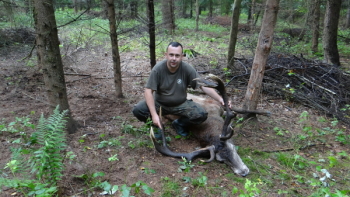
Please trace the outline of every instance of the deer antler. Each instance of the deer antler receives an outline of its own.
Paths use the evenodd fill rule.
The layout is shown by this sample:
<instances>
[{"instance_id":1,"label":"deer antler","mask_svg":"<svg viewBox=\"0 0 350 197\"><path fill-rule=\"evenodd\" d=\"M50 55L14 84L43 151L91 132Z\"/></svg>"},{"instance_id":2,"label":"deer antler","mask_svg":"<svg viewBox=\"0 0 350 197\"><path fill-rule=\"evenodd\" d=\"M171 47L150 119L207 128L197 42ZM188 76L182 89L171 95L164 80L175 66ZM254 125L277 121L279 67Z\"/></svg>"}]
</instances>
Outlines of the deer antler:
<instances>
[{"instance_id":1,"label":"deer antler","mask_svg":"<svg viewBox=\"0 0 350 197\"><path fill-rule=\"evenodd\" d=\"M160 145L155 138L153 129L151 126L150 133L150 137L157 151L164 155L173 157L180 158L185 157L187 161L192 161L195 157L202 156L207 156L209 150L210 158L210 159L203 161L206 162L211 162L215 157L215 146L213 145L203 148L197 150L189 153L177 153L170 150L166 143L165 137L164 134L164 125L162 125L162 130L160 130L161 132L163 145ZM159 115L161 124L162 124L162 119L161 121L162 115L162 111L160 107L160 111Z\"/></svg>"},{"instance_id":2,"label":"deer antler","mask_svg":"<svg viewBox=\"0 0 350 197\"><path fill-rule=\"evenodd\" d=\"M196 80L202 84L203 86L208 87L214 88L218 90L221 95L223 99L226 112L226 117L224 123L224 124L220 138L221 143L232 137L233 133L233 129L231 127L231 120L238 114L233 114L228 105L229 101L228 102L228 97L227 95L225 86L222 80L218 77L214 75L210 74L204 79L200 78L196 78L195 80ZM206 80L209 79L214 81L214 82Z\"/></svg>"}]
</instances>

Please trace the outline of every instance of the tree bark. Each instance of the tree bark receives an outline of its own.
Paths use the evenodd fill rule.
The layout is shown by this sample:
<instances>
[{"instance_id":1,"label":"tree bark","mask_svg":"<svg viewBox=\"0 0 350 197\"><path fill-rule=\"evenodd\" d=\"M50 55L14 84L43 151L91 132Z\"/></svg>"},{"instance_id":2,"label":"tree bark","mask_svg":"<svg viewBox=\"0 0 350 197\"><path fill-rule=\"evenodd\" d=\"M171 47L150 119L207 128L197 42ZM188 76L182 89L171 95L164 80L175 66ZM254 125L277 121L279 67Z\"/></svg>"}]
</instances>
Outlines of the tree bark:
<instances>
[{"instance_id":1,"label":"tree bark","mask_svg":"<svg viewBox=\"0 0 350 197\"><path fill-rule=\"evenodd\" d=\"M138 1L136 0L132 0L129 5L130 5L130 18L135 19L138 15Z\"/></svg>"},{"instance_id":2,"label":"tree bark","mask_svg":"<svg viewBox=\"0 0 350 197\"><path fill-rule=\"evenodd\" d=\"M162 10L163 26L168 32L169 34L173 34L175 29L175 20L174 9L173 0L163 0L162 3Z\"/></svg>"},{"instance_id":3,"label":"tree bark","mask_svg":"<svg viewBox=\"0 0 350 197\"><path fill-rule=\"evenodd\" d=\"M261 28L259 35L258 42L253 63L250 77L243 105L243 109L251 110L255 110L257 107L259 97L266 64L272 46L274 30L276 23L277 19L277 15L279 7L279 0L267 0ZM255 114L252 115L255 116Z\"/></svg>"},{"instance_id":4,"label":"tree bark","mask_svg":"<svg viewBox=\"0 0 350 197\"><path fill-rule=\"evenodd\" d=\"M323 42L324 54L324 58L325 62L339 66L340 66L340 62L338 49L337 45L338 27L340 13L341 5L341 0L327 0L326 12L325 14L324 25Z\"/></svg>"},{"instance_id":5,"label":"tree bark","mask_svg":"<svg viewBox=\"0 0 350 197\"><path fill-rule=\"evenodd\" d=\"M187 16L186 10L187 12L187 2L186 4L187 1L186 0L182 0L182 16L183 18L187 18L187 17L186 14Z\"/></svg>"},{"instance_id":6,"label":"tree bark","mask_svg":"<svg viewBox=\"0 0 350 197\"><path fill-rule=\"evenodd\" d=\"M110 31L110 34L112 49L113 69L114 73L114 82L116 93L116 97L119 98L123 98L122 85L121 69L120 62L120 57L118 43L118 39L116 23L116 18L114 0L107 0L108 8L108 15Z\"/></svg>"},{"instance_id":7,"label":"tree bark","mask_svg":"<svg viewBox=\"0 0 350 197\"><path fill-rule=\"evenodd\" d=\"M67 129L68 133L74 133L77 128L77 124L73 119L70 112L66 89L66 85L65 81L62 61L59 46L58 32L54 13L53 0L34 0L34 6L33 15L35 23L36 39L36 45L38 61L38 66L42 69L43 73L45 86L49 103L52 110L56 108L57 105L59 105L61 111L65 110L69 110L68 115Z\"/></svg>"},{"instance_id":8,"label":"tree bark","mask_svg":"<svg viewBox=\"0 0 350 197\"><path fill-rule=\"evenodd\" d=\"M233 70L234 64L235 46L236 46L238 32L238 28L240 12L241 0L235 0L234 2L232 15L231 24L230 36L228 52L228 57L227 62L228 60L227 67L232 70Z\"/></svg>"},{"instance_id":9,"label":"tree bark","mask_svg":"<svg viewBox=\"0 0 350 197\"><path fill-rule=\"evenodd\" d=\"M345 26L346 28L350 28L350 2L348 2L349 5L348 6L346 18L346 22Z\"/></svg>"},{"instance_id":10,"label":"tree bark","mask_svg":"<svg viewBox=\"0 0 350 197\"><path fill-rule=\"evenodd\" d=\"M150 56L150 60L151 68L153 68L155 66L156 62L156 52L155 35L155 24L154 7L154 1L152 0L147 0L148 8L147 12L148 16L148 27L149 35L150 43L149 41Z\"/></svg>"},{"instance_id":11,"label":"tree bark","mask_svg":"<svg viewBox=\"0 0 350 197\"><path fill-rule=\"evenodd\" d=\"M248 17L248 25L251 27L249 28L253 30L254 28L253 29L255 16L254 14L255 14L256 7L255 9L256 3L255 4L256 0L252 0L250 6L250 10L249 8L250 13Z\"/></svg>"},{"instance_id":12,"label":"tree bark","mask_svg":"<svg viewBox=\"0 0 350 197\"><path fill-rule=\"evenodd\" d=\"M199 30L198 26L199 20L199 0L196 0L196 16L195 20L196 22L196 26L195 31L198 31Z\"/></svg>"},{"instance_id":13,"label":"tree bark","mask_svg":"<svg viewBox=\"0 0 350 197\"><path fill-rule=\"evenodd\" d=\"M213 17L213 0L209 0L209 11L208 15L209 17Z\"/></svg>"},{"instance_id":14,"label":"tree bark","mask_svg":"<svg viewBox=\"0 0 350 197\"><path fill-rule=\"evenodd\" d=\"M311 6L310 10L310 14L312 31L312 44L311 49L313 53L316 53L318 50L318 43L320 28L320 0L311 0L311 2L310 6Z\"/></svg>"}]
</instances>

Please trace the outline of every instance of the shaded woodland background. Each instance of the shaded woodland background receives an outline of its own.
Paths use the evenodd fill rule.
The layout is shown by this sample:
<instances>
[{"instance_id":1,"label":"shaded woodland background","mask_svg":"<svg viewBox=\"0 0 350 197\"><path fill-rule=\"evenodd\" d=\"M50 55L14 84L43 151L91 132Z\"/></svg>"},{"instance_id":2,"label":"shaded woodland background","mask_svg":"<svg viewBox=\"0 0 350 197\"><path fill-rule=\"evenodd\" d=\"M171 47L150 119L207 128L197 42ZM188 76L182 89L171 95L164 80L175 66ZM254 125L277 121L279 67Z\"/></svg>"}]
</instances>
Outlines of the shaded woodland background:
<instances>
[{"instance_id":1,"label":"shaded woodland background","mask_svg":"<svg viewBox=\"0 0 350 197\"><path fill-rule=\"evenodd\" d=\"M8 164L17 158L12 150L26 148L26 137L35 132L36 128L25 127L22 117L30 118L30 123L36 123L41 112L48 116L58 104L70 110L67 137L67 150L62 152L64 167L62 179L53 185L57 190L53 196L97 196L106 189L102 183L120 186L115 196L146 196L147 192L141 186L153 188L152 196L236 196L240 194L247 196L320 196L324 195L343 196L349 195L349 99L349 78L350 6L348 1L334 0L283 1L181 0L151 1L118 0L94 1L46 1L0 0L1 102L1 177L0 184L4 195L24 196L39 189L26 186L10 186L6 180L17 179L24 183L32 176L36 186L48 182L22 172L11 173ZM251 118L243 122L244 116L237 118L234 141L243 160L251 170L251 174L245 178L235 176L225 165L215 162L205 165L196 159L190 171L184 173L182 160L165 157L156 152L147 136L148 127L137 121L130 112L134 104L142 98L143 86L153 65L162 58L167 44L175 39L184 45L185 61L189 62L204 76L209 73L218 75L225 81L234 105L243 108L246 102L246 93L259 43L259 33L264 25L262 19L267 3L278 3L277 23L274 29L272 46L265 65L256 108L272 111L272 117L257 116L257 122L252 122ZM199 146L194 139L179 139L169 125L167 133L172 140L169 146L180 151L191 151ZM9 132L11 123L23 129L19 132ZM239 4L239 18L234 18L234 4ZM332 31L326 31L328 24L334 25ZM57 34L46 34L53 29L58 29ZM232 40L236 40L235 47L229 47ZM332 178L326 176L326 171L332 173ZM68 160L68 153L73 155L72 160ZM233 56L228 55L233 48ZM66 96L55 98L61 94Z\"/></svg>"}]
</instances>

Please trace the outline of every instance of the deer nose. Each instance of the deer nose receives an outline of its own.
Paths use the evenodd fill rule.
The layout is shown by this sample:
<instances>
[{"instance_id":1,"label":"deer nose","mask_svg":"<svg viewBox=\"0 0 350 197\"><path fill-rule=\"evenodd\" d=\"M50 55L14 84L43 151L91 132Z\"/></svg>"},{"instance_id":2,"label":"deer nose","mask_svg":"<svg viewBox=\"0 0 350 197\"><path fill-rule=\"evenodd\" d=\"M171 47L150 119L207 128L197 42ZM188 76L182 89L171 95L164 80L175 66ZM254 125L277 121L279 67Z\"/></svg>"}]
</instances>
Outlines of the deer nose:
<instances>
[{"instance_id":1,"label":"deer nose","mask_svg":"<svg viewBox=\"0 0 350 197\"><path fill-rule=\"evenodd\" d=\"M246 169L243 171L242 171L240 175L243 177L247 176L249 173L249 169L248 168Z\"/></svg>"},{"instance_id":2,"label":"deer nose","mask_svg":"<svg viewBox=\"0 0 350 197\"><path fill-rule=\"evenodd\" d=\"M237 175L239 175L243 177L247 176L249 173L249 169L248 168L244 168L238 171L235 171Z\"/></svg>"}]
</instances>

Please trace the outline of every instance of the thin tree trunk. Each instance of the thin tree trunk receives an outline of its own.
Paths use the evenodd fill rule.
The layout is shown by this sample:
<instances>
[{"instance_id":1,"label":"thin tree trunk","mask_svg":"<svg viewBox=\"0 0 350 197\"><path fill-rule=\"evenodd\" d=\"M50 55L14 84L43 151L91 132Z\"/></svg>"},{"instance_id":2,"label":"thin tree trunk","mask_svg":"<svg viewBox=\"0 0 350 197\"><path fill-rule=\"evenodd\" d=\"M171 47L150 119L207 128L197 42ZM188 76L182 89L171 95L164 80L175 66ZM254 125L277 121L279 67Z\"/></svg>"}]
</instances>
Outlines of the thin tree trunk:
<instances>
[{"instance_id":1,"label":"thin tree trunk","mask_svg":"<svg viewBox=\"0 0 350 197\"><path fill-rule=\"evenodd\" d=\"M231 25L230 36L228 52L228 57L227 68L233 70L234 62L235 48L237 40L238 31L238 27L240 12L241 0L235 0L234 2L232 14Z\"/></svg>"},{"instance_id":2,"label":"thin tree trunk","mask_svg":"<svg viewBox=\"0 0 350 197\"><path fill-rule=\"evenodd\" d=\"M129 5L130 5L130 18L135 19L137 17L138 13L138 1L134 0L132 1L131 1Z\"/></svg>"},{"instance_id":3,"label":"thin tree trunk","mask_svg":"<svg viewBox=\"0 0 350 197\"><path fill-rule=\"evenodd\" d=\"M112 48L113 68L114 74L114 82L116 93L117 98L123 98L122 85L121 69L120 62L120 57L118 43L118 38L116 24L116 18L114 0L107 0L108 6L108 15L110 31L110 35Z\"/></svg>"},{"instance_id":4,"label":"thin tree trunk","mask_svg":"<svg viewBox=\"0 0 350 197\"><path fill-rule=\"evenodd\" d=\"M254 23L255 15L254 17L255 12L256 0L252 0L250 7L250 16L248 21L248 25L249 25L251 30L255 29L254 28L253 25L254 27Z\"/></svg>"},{"instance_id":5,"label":"thin tree trunk","mask_svg":"<svg viewBox=\"0 0 350 197\"><path fill-rule=\"evenodd\" d=\"M80 0L73 0L73 5L75 13L79 12L78 11L78 1Z\"/></svg>"},{"instance_id":6,"label":"thin tree trunk","mask_svg":"<svg viewBox=\"0 0 350 197\"><path fill-rule=\"evenodd\" d=\"M272 45L273 39L274 30L276 23L277 19L277 15L279 7L279 0L267 0L261 28L259 35L258 42L253 63L250 77L243 105L243 109L250 110L254 110L257 108L258 100L260 95L260 91L262 86L262 80L264 75L265 67ZM254 114L249 116L255 116Z\"/></svg>"},{"instance_id":7,"label":"thin tree trunk","mask_svg":"<svg viewBox=\"0 0 350 197\"><path fill-rule=\"evenodd\" d=\"M199 30L198 26L199 20L199 0L196 0L196 17L195 22L196 20L196 26L195 31L198 31Z\"/></svg>"},{"instance_id":8,"label":"thin tree trunk","mask_svg":"<svg viewBox=\"0 0 350 197\"><path fill-rule=\"evenodd\" d=\"M155 35L155 24L154 7L154 1L152 0L147 0L148 6L147 15L148 13L148 21L149 19L148 26L149 36L150 40L149 44L150 54L150 60L151 68L153 68L155 66L156 62L156 52Z\"/></svg>"},{"instance_id":9,"label":"thin tree trunk","mask_svg":"<svg viewBox=\"0 0 350 197\"><path fill-rule=\"evenodd\" d=\"M320 27L320 0L312 0L310 12L311 23L312 31L312 44L311 49L313 53L316 53L318 50L318 43Z\"/></svg>"},{"instance_id":10,"label":"thin tree trunk","mask_svg":"<svg viewBox=\"0 0 350 197\"><path fill-rule=\"evenodd\" d=\"M173 34L175 29L175 20L174 9L173 0L163 0L162 3L162 10L163 26L168 32L169 34Z\"/></svg>"},{"instance_id":11,"label":"thin tree trunk","mask_svg":"<svg viewBox=\"0 0 350 197\"><path fill-rule=\"evenodd\" d=\"M336 65L340 66L340 62L338 49L337 45L338 27L340 13L341 5L341 0L328 0L327 2L324 25L323 43L324 53L324 59L327 63Z\"/></svg>"},{"instance_id":12,"label":"thin tree trunk","mask_svg":"<svg viewBox=\"0 0 350 197\"><path fill-rule=\"evenodd\" d=\"M69 107L66 89L66 85L65 81L62 61L59 46L58 32L54 13L53 0L34 0L34 8L33 15L35 23L36 37L36 45L38 61L38 66L42 69L43 73L45 86L47 93L48 101L52 110L56 108L57 105L59 105L61 111L65 110L69 110L68 115L67 129L68 133L74 133L77 128L77 124L73 119L70 112Z\"/></svg>"},{"instance_id":13,"label":"thin tree trunk","mask_svg":"<svg viewBox=\"0 0 350 197\"><path fill-rule=\"evenodd\" d=\"M186 11L187 5L186 4L186 0L182 0L182 17L185 18L186 18Z\"/></svg>"},{"instance_id":14,"label":"thin tree trunk","mask_svg":"<svg viewBox=\"0 0 350 197\"><path fill-rule=\"evenodd\" d=\"M13 23L15 22L14 20L14 16L13 9L14 5L13 4L11 1L3 1L3 5L5 9L7 17L9 18L11 25L17 25Z\"/></svg>"},{"instance_id":15,"label":"thin tree trunk","mask_svg":"<svg viewBox=\"0 0 350 197\"><path fill-rule=\"evenodd\" d=\"M208 16L211 17L213 16L213 0L209 0L209 11Z\"/></svg>"},{"instance_id":16,"label":"thin tree trunk","mask_svg":"<svg viewBox=\"0 0 350 197\"><path fill-rule=\"evenodd\" d=\"M346 28L350 28L350 2L348 2L349 5L348 6L346 18L346 22L345 26Z\"/></svg>"}]
</instances>

